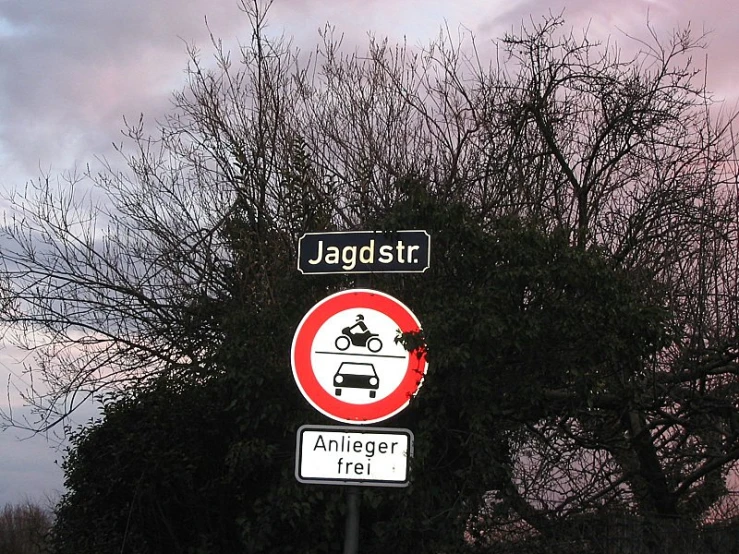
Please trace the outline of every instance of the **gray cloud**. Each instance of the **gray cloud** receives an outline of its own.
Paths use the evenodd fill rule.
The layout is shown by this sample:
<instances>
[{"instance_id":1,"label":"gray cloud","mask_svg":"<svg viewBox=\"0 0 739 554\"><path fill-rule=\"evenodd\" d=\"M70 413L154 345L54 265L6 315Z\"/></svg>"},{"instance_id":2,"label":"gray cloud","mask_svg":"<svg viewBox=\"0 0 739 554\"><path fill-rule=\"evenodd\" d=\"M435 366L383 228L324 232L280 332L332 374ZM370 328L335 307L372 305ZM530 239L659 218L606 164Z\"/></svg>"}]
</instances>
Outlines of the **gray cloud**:
<instances>
[{"instance_id":1,"label":"gray cloud","mask_svg":"<svg viewBox=\"0 0 739 554\"><path fill-rule=\"evenodd\" d=\"M248 38L245 17L234 2L209 2L205 0L133 0L126 2L91 0L37 0L33 2L0 0L0 169L31 175L48 166L89 159L91 155L108 152L110 143L118 139L123 115L135 118L142 112L155 118L168 108L168 93L181 83L186 43L199 43L208 52L208 33L205 16L215 34L226 39ZM480 39L490 39L530 18L538 19L542 14L564 12L569 24L576 28L589 25L595 34L619 36L619 30L645 34L647 15L661 33L690 20L697 31L712 28L708 82L722 96L731 95L738 85L735 56L739 26L739 5L729 0L710 0L702 3L635 0L608 1L576 0L545 2L541 0L449 2L445 0L345 0L336 3L323 0L275 0L270 17L274 32L295 36L295 42L309 50L317 43L317 30L330 20L345 37L345 44L351 48L364 44L368 31L417 44L431 40L445 20L453 27L460 23L474 31Z\"/></svg>"},{"instance_id":2,"label":"gray cloud","mask_svg":"<svg viewBox=\"0 0 739 554\"><path fill-rule=\"evenodd\" d=\"M204 18L206 12L212 25L226 33L233 33L245 20L234 5L219 8L217 3L176 1L172 0L119 2L90 0L69 1L42 0L33 2L7 1L0 4L0 15L6 33L0 34L0 140L5 160L20 170L33 172L50 159L55 162L62 157L80 157L115 140L124 114L136 116L141 112L159 113L167 106L167 92L176 86L185 62L185 41L203 42L208 39Z\"/></svg>"},{"instance_id":3,"label":"gray cloud","mask_svg":"<svg viewBox=\"0 0 739 554\"><path fill-rule=\"evenodd\" d=\"M61 466L63 451L58 442L39 435L34 436L22 435L9 430L0 433L0 456L2 460L0 475L0 509L7 504L17 504L30 501L47 508L47 500L58 498L62 492L63 473Z\"/></svg>"}]
</instances>

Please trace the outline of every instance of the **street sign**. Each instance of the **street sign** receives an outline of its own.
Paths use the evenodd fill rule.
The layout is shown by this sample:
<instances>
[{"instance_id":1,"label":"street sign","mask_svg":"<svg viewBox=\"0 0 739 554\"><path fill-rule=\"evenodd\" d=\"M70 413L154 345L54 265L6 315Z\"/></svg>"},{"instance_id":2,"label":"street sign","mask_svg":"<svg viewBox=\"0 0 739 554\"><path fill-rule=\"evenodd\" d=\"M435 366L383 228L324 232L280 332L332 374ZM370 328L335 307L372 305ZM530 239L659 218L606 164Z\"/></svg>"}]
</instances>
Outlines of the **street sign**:
<instances>
[{"instance_id":1,"label":"street sign","mask_svg":"<svg viewBox=\"0 0 739 554\"><path fill-rule=\"evenodd\" d=\"M409 463L413 450L413 434L409 429L381 428L366 428L359 430L355 427L337 426L316 426L304 425L298 430L297 441L295 474L298 481L304 483L386 487L408 487Z\"/></svg>"},{"instance_id":2,"label":"street sign","mask_svg":"<svg viewBox=\"0 0 739 554\"><path fill-rule=\"evenodd\" d=\"M427 368L425 349L407 351L397 339L401 333L420 332L420 324L414 314L400 301L382 292L366 289L341 291L324 299L308 311L298 326L292 343L291 360L294 377L301 392L311 405L325 415L338 421L355 424L367 424L382 421L403 410L420 387Z\"/></svg>"},{"instance_id":3,"label":"street sign","mask_svg":"<svg viewBox=\"0 0 739 554\"><path fill-rule=\"evenodd\" d=\"M365 273L423 273L430 266L430 236L426 231L408 230L389 233L374 231L307 233L300 237L298 244L298 269L304 274Z\"/></svg>"}]
</instances>

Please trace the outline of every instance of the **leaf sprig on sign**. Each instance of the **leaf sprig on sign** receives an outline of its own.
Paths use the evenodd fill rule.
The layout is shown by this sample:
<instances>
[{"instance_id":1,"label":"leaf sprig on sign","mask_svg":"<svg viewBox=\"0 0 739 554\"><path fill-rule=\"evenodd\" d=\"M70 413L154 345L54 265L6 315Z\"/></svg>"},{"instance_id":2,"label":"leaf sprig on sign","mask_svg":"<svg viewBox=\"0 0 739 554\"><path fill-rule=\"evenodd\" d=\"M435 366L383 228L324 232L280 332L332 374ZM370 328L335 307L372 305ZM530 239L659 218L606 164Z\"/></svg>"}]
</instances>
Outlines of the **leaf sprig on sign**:
<instances>
[{"instance_id":1,"label":"leaf sprig on sign","mask_svg":"<svg viewBox=\"0 0 739 554\"><path fill-rule=\"evenodd\" d=\"M422 329L414 330L416 331L403 332L398 328L394 342L403 346L405 350L415 354L418 359L428 355L428 346Z\"/></svg>"}]
</instances>

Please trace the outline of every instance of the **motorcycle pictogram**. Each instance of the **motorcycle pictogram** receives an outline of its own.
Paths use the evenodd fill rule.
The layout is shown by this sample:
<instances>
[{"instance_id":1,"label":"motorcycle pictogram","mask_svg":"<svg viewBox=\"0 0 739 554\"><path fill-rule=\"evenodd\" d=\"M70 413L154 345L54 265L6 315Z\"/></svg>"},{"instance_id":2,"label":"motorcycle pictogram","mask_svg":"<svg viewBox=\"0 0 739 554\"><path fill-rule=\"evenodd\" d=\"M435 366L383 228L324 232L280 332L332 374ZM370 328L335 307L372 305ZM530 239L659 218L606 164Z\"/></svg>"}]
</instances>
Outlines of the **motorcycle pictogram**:
<instances>
[{"instance_id":1,"label":"motorcycle pictogram","mask_svg":"<svg viewBox=\"0 0 739 554\"><path fill-rule=\"evenodd\" d=\"M377 353L382 349L383 344L377 333L370 332L363 320L364 316L359 314L356 321L353 325L343 328L340 335L335 341L336 348L340 351L345 351L352 345L359 347L366 347L370 352Z\"/></svg>"}]
</instances>

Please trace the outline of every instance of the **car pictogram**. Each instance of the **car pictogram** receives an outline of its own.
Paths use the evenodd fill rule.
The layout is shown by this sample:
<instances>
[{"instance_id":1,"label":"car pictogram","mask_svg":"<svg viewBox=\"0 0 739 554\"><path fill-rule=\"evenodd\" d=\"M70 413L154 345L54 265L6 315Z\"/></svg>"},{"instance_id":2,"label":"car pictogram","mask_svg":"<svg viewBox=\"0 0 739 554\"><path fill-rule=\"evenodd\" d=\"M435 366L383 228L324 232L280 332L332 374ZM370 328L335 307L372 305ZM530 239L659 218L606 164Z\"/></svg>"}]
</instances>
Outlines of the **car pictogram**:
<instances>
[{"instance_id":1,"label":"car pictogram","mask_svg":"<svg viewBox=\"0 0 739 554\"><path fill-rule=\"evenodd\" d=\"M370 398L375 398L377 390L379 386L379 379L373 364L368 363L350 362L343 362L338 369L333 378L336 396L341 396L343 388L364 389L369 391Z\"/></svg>"}]
</instances>

